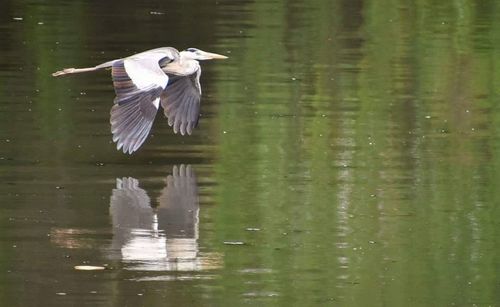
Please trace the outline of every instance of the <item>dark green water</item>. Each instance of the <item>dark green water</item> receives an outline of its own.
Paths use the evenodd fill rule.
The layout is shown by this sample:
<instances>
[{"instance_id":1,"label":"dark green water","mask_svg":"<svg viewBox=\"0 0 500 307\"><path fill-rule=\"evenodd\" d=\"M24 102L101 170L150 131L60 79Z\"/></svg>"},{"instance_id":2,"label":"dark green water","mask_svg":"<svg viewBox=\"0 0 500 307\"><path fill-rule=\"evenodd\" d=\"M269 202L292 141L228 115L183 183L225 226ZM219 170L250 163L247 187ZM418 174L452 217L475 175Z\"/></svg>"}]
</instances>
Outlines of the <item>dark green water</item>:
<instances>
[{"instance_id":1,"label":"dark green water","mask_svg":"<svg viewBox=\"0 0 500 307\"><path fill-rule=\"evenodd\" d=\"M500 304L500 94L500 5L494 1L305 1L6 1L0 3L0 306L270 306L484 306ZM117 151L110 138L109 113L114 94L108 72L53 79L49 74L63 67L85 67L159 46L194 47L227 55L229 60L204 63L202 78L203 93L200 126L191 137L176 136L159 113L152 134L138 153L130 157ZM106 266L104 271L81 271L74 268L80 265Z\"/></svg>"}]
</instances>

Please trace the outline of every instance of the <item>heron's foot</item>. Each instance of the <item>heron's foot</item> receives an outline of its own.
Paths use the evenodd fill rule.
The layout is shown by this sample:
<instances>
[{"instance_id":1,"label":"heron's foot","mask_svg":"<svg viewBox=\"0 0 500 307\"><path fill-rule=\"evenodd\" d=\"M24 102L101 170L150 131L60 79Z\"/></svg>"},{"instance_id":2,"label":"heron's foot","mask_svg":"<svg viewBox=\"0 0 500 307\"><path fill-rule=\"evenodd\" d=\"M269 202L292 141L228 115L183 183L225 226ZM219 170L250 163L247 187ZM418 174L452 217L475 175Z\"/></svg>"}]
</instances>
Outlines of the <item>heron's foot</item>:
<instances>
[{"instance_id":1,"label":"heron's foot","mask_svg":"<svg viewBox=\"0 0 500 307\"><path fill-rule=\"evenodd\" d=\"M74 73L75 72L75 68L67 68L65 69L64 69L60 71L58 71L52 74L52 76L58 76L68 74Z\"/></svg>"}]
</instances>

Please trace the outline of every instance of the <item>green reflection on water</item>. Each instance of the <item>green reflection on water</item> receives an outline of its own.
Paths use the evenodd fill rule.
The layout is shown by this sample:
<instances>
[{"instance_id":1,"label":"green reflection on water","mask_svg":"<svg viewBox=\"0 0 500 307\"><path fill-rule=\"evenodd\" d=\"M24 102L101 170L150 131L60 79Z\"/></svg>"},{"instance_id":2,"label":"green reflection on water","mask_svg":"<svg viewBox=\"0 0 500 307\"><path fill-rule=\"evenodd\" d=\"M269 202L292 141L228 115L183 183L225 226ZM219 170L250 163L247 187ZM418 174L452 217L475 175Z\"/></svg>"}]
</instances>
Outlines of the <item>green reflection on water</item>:
<instances>
[{"instance_id":1,"label":"green reflection on water","mask_svg":"<svg viewBox=\"0 0 500 307\"><path fill-rule=\"evenodd\" d=\"M221 104L220 156L217 168L220 185L217 213L220 239L247 238L252 246L241 251L228 251L234 260L226 264L234 270L243 267L274 269L272 278L263 277L259 286L277 294L276 301L298 303L336 301L358 305L381 305L477 303L496 302L497 266L493 260L499 258L494 240L498 227L493 220L497 197L495 182L498 135L495 128L496 77L494 51L498 49L498 41L492 40L491 13L484 12L484 3L417 4L360 2L330 4L322 3L284 6L280 3L254 4L248 23L255 25L245 33L244 49L233 50L237 68L217 67L219 74L235 82L217 82L219 97L231 97L239 102ZM245 276L238 276L241 280L233 284L233 291L241 293L259 292L253 283L244 284ZM244 232L245 227L263 228L256 236ZM272 6L273 19L259 12L268 12Z\"/></svg>"}]
</instances>

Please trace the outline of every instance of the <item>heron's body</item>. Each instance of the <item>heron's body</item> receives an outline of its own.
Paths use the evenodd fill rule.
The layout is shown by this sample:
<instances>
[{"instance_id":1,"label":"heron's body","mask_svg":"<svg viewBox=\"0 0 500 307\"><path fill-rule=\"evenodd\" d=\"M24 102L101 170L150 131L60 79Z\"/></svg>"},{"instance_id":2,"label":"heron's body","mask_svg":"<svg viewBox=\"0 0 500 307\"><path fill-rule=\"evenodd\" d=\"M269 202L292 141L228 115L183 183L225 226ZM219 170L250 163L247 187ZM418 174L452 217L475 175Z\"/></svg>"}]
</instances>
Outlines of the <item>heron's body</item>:
<instances>
[{"instance_id":1,"label":"heron's body","mask_svg":"<svg viewBox=\"0 0 500 307\"><path fill-rule=\"evenodd\" d=\"M54 73L53 76L87 72L110 68L116 95L110 118L113 141L117 142L117 149L122 149L124 153L133 153L142 145L147 138L158 109L161 104L167 118L175 133L190 134L198 122L201 92L201 87L199 82L201 70L198 60L222 59L227 57L220 55L206 52L193 48L180 52L171 47L163 47L142 52L125 58L109 61L91 68L70 68Z\"/></svg>"}]
</instances>

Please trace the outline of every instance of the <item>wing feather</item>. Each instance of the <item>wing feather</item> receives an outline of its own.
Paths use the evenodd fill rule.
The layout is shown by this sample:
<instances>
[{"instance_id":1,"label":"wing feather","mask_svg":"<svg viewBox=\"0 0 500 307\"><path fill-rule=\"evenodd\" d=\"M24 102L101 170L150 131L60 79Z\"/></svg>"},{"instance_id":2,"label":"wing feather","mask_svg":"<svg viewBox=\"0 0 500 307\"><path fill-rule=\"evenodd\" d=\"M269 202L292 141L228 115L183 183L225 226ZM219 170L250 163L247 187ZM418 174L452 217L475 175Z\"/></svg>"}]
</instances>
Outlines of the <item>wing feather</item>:
<instances>
[{"instance_id":1,"label":"wing feather","mask_svg":"<svg viewBox=\"0 0 500 307\"><path fill-rule=\"evenodd\" d=\"M111 131L113 134L113 141L117 143L117 149L130 154L136 151L145 141L150 131L159 106L159 98L168 81L168 77L162 70L159 63L166 55L156 54L147 56L139 54L123 60L114 61L112 68L112 75L116 96L114 105L111 109L110 115Z\"/></svg>"},{"instance_id":2,"label":"wing feather","mask_svg":"<svg viewBox=\"0 0 500 307\"><path fill-rule=\"evenodd\" d=\"M192 75L184 76L170 75L169 83L161 95L160 100L165 115L168 119L168 124L173 127L174 133L181 133L181 135L190 134L192 133L193 128L197 126L199 115L201 92L199 81L201 70L199 67Z\"/></svg>"}]
</instances>

